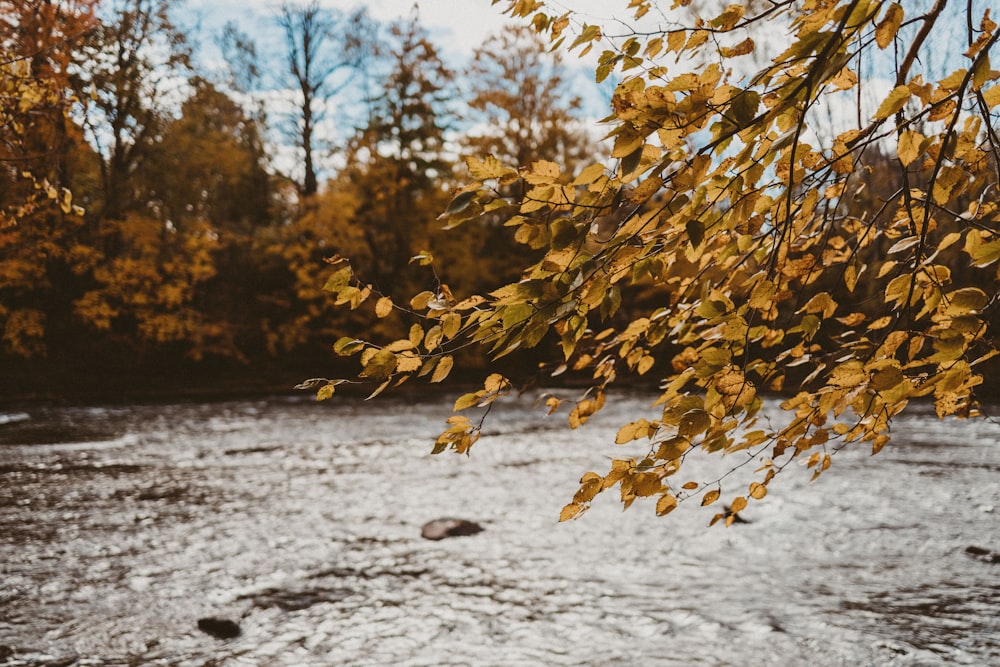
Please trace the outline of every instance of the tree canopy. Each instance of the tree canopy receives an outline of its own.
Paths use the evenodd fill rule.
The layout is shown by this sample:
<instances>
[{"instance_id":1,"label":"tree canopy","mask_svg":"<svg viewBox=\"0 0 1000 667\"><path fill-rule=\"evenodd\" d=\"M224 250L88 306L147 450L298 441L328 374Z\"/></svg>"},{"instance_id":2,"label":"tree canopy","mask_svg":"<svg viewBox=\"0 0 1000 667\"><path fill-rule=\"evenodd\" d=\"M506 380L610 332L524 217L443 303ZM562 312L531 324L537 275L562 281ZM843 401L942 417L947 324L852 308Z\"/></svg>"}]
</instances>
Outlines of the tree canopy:
<instances>
[{"instance_id":1,"label":"tree canopy","mask_svg":"<svg viewBox=\"0 0 1000 667\"><path fill-rule=\"evenodd\" d=\"M1000 72L990 66L1000 35L987 3L904 3L873 0L811 0L729 4L632 0L621 4L632 20L597 22L537 0L493 0L560 48L594 58L596 79L616 83L606 124L609 151L578 167L541 159L521 165L483 154L465 160L472 180L456 192L441 218L447 227L461 227L503 211L519 242L544 253L521 266L520 278L475 295L438 280L407 301L389 298L341 261L326 287L355 308L370 298L377 316L406 310L412 323L407 336L382 342L343 336L334 349L360 361L358 378L318 382L319 399L329 397L342 382L371 382L376 394L416 376L440 383L451 373L458 352L472 345L487 349L495 361L535 347L557 357L541 367L546 376L570 376L587 387L547 397L551 411L567 405L569 428L581 427L610 400L612 385L629 376L656 380L658 417L622 424L616 442L641 444L644 455L619 457L605 470L587 472L560 518L578 517L601 492L617 489L626 508L638 497L651 497L660 516L691 500L707 506L725 498L734 512L765 496L776 475L800 460L818 477L845 446L880 451L890 439L892 419L917 400L930 400L940 418L981 415L976 389L997 356L1000 156ZM517 389L517 382L489 369L481 389L460 396L434 451L469 452L494 401ZM732 468L753 464L754 480L733 489L725 477L700 481L685 475L685 462L699 454L731 456ZM765 392L781 392L786 419L773 423L760 417ZM419 253L412 261L431 265L430 253ZM712 522L733 518L720 510Z\"/></svg>"},{"instance_id":2,"label":"tree canopy","mask_svg":"<svg viewBox=\"0 0 1000 667\"><path fill-rule=\"evenodd\" d=\"M330 361L330 340L344 333L396 339L411 326L402 310L380 319L369 310L342 311L323 289L334 255L350 256L367 279L400 299L433 273L425 266L409 265L409 257L433 248L440 277L492 289L495 269L515 265L521 252L502 216L445 233L435 217L446 207L464 169L458 153L471 150L471 126L506 122L523 109L473 109L459 91L489 95L488 85L507 85L479 74L455 57L445 58L415 11L394 24L380 24L359 8L342 14L309 2L284 4L270 16L277 39L260 46L234 22L227 23L216 40L225 61L201 58L205 35L185 27L175 0L51 0L29 3L0 1L0 313L1 396L54 396L186 391L194 374L200 391L247 385L260 389L289 388L310 369ZM546 111L566 128L576 109L572 97L546 91ZM554 147L568 138L550 126L531 159L552 158ZM548 45L536 38L517 56L531 63ZM547 82L536 76L523 94L541 91ZM335 370L347 373L349 361L333 358ZM342 295L347 304L359 300L360 292ZM480 250L489 251L491 262L477 261Z\"/></svg>"}]
</instances>

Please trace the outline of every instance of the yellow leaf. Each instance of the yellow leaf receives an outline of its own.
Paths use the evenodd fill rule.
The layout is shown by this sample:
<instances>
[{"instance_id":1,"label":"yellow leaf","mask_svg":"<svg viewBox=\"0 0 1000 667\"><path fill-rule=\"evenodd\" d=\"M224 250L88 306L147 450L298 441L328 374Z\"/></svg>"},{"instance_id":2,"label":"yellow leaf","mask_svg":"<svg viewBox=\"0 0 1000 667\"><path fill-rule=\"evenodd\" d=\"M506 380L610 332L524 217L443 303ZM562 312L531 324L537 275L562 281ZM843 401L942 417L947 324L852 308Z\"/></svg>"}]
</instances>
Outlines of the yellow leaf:
<instances>
[{"instance_id":1,"label":"yellow leaf","mask_svg":"<svg viewBox=\"0 0 1000 667\"><path fill-rule=\"evenodd\" d=\"M876 27L876 42L880 49L886 49L893 41L897 34L904 16L903 8L899 4L894 2L889 6L883 19Z\"/></svg>"},{"instance_id":2,"label":"yellow leaf","mask_svg":"<svg viewBox=\"0 0 1000 667\"><path fill-rule=\"evenodd\" d=\"M759 310L768 310L774 306L773 298L777 291L775 284L769 280L765 279L756 284L751 292L749 302L749 307Z\"/></svg>"},{"instance_id":3,"label":"yellow leaf","mask_svg":"<svg viewBox=\"0 0 1000 667\"><path fill-rule=\"evenodd\" d=\"M721 50L723 57L729 58L739 56L746 55L753 52L755 48L755 43L753 39L748 37L741 42L731 47L723 47Z\"/></svg>"},{"instance_id":4,"label":"yellow leaf","mask_svg":"<svg viewBox=\"0 0 1000 667\"><path fill-rule=\"evenodd\" d=\"M685 47L686 50L692 50L700 46L706 42L711 34L706 30L700 29L694 31L689 38Z\"/></svg>"},{"instance_id":5,"label":"yellow leaf","mask_svg":"<svg viewBox=\"0 0 1000 667\"><path fill-rule=\"evenodd\" d=\"M648 355L644 355L639 361L637 365L637 371L639 375L643 375L651 369L655 362L654 356Z\"/></svg>"},{"instance_id":6,"label":"yellow leaf","mask_svg":"<svg viewBox=\"0 0 1000 667\"><path fill-rule=\"evenodd\" d=\"M421 266L426 266L432 264L434 260L433 256L430 252L426 251L421 251L416 255L412 256L409 260L409 263L416 263Z\"/></svg>"},{"instance_id":7,"label":"yellow leaf","mask_svg":"<svg viewBox=\"0 0 1000 667\"><path fill-rule=\"evenodd\" d=\"M484 389L489 393L497 393L509 387L510 383L502 374L494 373L488 376L484 382Z\"/></svg>"},{"instance_id":8,"label":"yellow leaf","mask_svg":"<svg viewBox=\"0 0 1000 667\"><path fill-rule=\"evenodd\" d=\"M524 175L525 180L529 183L535 185L549 184L554 182L558 179L560 172L558 165L550 161L544 160L533 162L530 169Z\"/></svg>"},{"instance_id":9,"label":"yellow leaf","mask_svg":"<svg viewBox=\"0 0 1000 667\"><path fill-rule=\"evenodd\" d=\"M875 120L881 120L887 118L901 110L905 105L911 95L909 87L905 85L900 85L893 89L881 104L875 115Z\"/></svg>"},{"instance_id":10,"label":"yellow leaf","mask_svg":"<svg viewBox=\"0 0 1000 667\"><path fill-rule=\"evenodd\" d=\"M733 499L733 500L730 506L730 512L735 513L741 511L747 507L747 501L745 497L740 496Z\"/></svg>"},{"instance_id":11,"label":"yellow leaf","mask_svg":"<svg viewBox=\"0 0 1000 667\"><path fill-rule=\"evenodd\" d=\"M855 263L851 262L845 267L844 276L845 284L847 287L849 292L853 292L856 286L858 278L858 270Z\"/></svg>"},{"instance_id":12,"label":"yellow leaf","mask_svg":"<svg viewBox=\"0 0 1000 667\"><path fill-rule=\"evenodd\" d=\"M375 309L375 313L378 318L383 318L392 313L393 303L390 297L383 296L376 302Z\"/></svg>"},{"instance_id":13,"label":"yellow leaf","mask_svg":"<svg viewBox=\"0 0 1000 667\"><path fill-rule=\"evenodd\" d=\"M686 32L682 29L670 31L667 38L668 50L671 51L680 52L686 42Z\"/></svg>"},{"instance_id":14,"label":"yellow leaf","mask_svg":"<svg viewBox=\"0 0 1000 667\"><path fill-rule=\"evenodd\" d=\"M901 370L896 367L889 367L875 372L872 376L870 383L870 388L875 391L882 392L898 385L906 379Z\"/></svg>"},{"instance_id":15,"label":"yellow leaf","mask_svg":"<svg viewBox=\"0 0 1000 667\"><path fill-rule=\"evenodd\" d=\"M414 343L408 339L399 339L387 345L385 349L391 352L400 352L413 349Z\"/></svg>"},{"instance_id":16,"label":"yellow leaf","mask_svg":"<svg viewBox=\"0 0 1000 667\"><path fill-rule=\"evenodd\" d=\"M711 417L707 411L699 409L694 409L684 413L678 426L678 435L689 440L708 429L711 425Z\"/></svg>"},{"instance_id":17,"label":"yellow leaf","mask_svg":"<svg viewBox=\"0 0 1000 667\"><path fill-rule=\"evenodd\" d=\"M647 497L659 493L663 488L658 475L650 472L642 472L635 475L633 482L633 492L640 497Z\"/></svg>"},{"instance_id":18,"label":"yellow leaf","mask_svg":"<svg viewBox=\"0 0 1000 667\"><path fill-rule=\"evenodd\" d=\"M321 401L326 400L333 396L335 389L336 384L331 382L325 385L318 390L316 398L317 401Z\"/></svg>"},{"instance_id":19,"label":"yellow leaf","mask_svg":"<svg viewBox=\"0 0 1000 667\"><path fill-rule=\"evenodd\" d=\"M661 443L656 454L656 458L668 461L679 458L684 453L691 448L690 442L686 438L680 437L675 437Z\"/></svg>"},{"instance_id":20,"label":"yellow leaf","mask_svg":"<svg viewBox=\"0 0 1000 667\"><path fill-rule=\"evenodd\" d=\"M952 317L971 313L975 313L981 310L989 301L988 295L980 289L973 287L969 287L956 290L947 295L945 314Z\"/></svg>"},{"instance_id":21,"label":"yellow leaf","mask_svg":"<svg viewBox=\"0 0 1000 667\"><path fill-rule=\"evenodd\" d=\"M840 322L846 326L854 327L864 322L866 318L864 314L860 313L851 313L850 315L834 318L839 322Z\"/></svg>"},{"instance_id":22,"label":"yellow leaf","mask_svg":"<svg viewBox=\"0 0 1000 667\"><path fill-rule=\"evenodd\" d=\"M456 313L448 313L441 318L441 326L444 336L448 338L453 338L459 331L461 327L461 316Z\"/></svg>"},{"instance_id":23,"label":"yellow leaf","mask_svg":"<svg viewBox=\"0 0 1000 667\"><path fill-rule=\"evenodd\" d=\"M455 361L451 355L445 355L440 360L435 368L430 381L432 383L437 383L442 381L449 375Z\"/></svg>"},{"instance_id":24,"label":"yellow leaf","mask_svg":"<svg viewBox=\"0 0 1000 667\"><path fill-rule=\"evenodd\" d=\"M749 494L752 498L757 499L761 499L765 497L767 493L767 487L760 483L756 482L751 482L749 489Z\"/></svg>"},{"instance_id":25,"label":"yellow leaf","mask_svg":"<svg viewBox=\"0 0 1000 667\"><path fill-rule=\"evenodd\" d=\"M640 420L626 424L620 428L616 436L615 444L623 444L649 435L650 422L644 418Z\"/></svg>"},{"instance_id":26,"label":"yellow leaf","mask_svg":"<svg viewBox=\"0 0 1000 667\"><path fill-rule=\"evenodd\" d=\"M424 338L424 328L418 324L414 323L410 328L409 339L411 345L416 348Z\"/></svg>"},{"instance_id":27,"label":"yellow leaf","mask_svg":"<svg viewBox=\"0 0 1000 667\"><path fill-rule=\"evenodd\" d=\"M396 370L401 373L410 373L418 371L421 367L423 362L420 358L412 352L405 352L397 356L397 366Z\"/></svg>"},{"instance_id":28,"label":"yellow leaf","mask_svg":"<svg viewBox=\"0 0 1000 667\"><path fill-rule=\"evenodd\" d=\"M1000 259L1000 239L983 243L982 236L975 230L970 230L966 238L966 242L964 248L972 260L974 265L978 267L985 267L994 262Z\"/></svg>"},{"instance_id":29,"label":"yellow leaf","mask_svg":"<svg viewBox=\"0 0 1000 667\"><path fill-rule=\"evenodd\" d=\"M957 90L965 79L968 72L968 70L964 68L960 68L947 76L938 83L943 90L950 91Z\"/></svg>"},{"instance_id":30,"label":"yellow leaf","mask_svg":"<svg viewBox=\"0 0 1000 667\"><path fill-rule=\"evenodd\" d=\"M481 160L475 157L466 157L466 164L469 169L471 175L477 180L482 180L497 179L515 172L511 169L507 168L493 155L488 155L485 159Z\"/></svg>"},{"instance_id":31,"label":"yellow leaf","mask_svg":"<svg viewBox=\"0 0 1000 667\"><path fill-rule=\"evenodd\" d=\"M453 408L456 411L460 411L476 405L479 403L481 396L481 392L474 392L472 393L467 393L461 396L457 399Z\"/></svg>"},{"instance_id":32,"label":"yellow leaf","mask_svg":"<svg viewBox=\"0 0 1000 667\"><path fill-rule=\"evenodd\" d=\"M992 109L1000 104L1000 85L995 85L985 90L981 90L982 97L988 108Z\"/></svg>"},{"instance_id":33,"label":"yellow leaf","mask_svg":"<svg viewBox=\"0 0 1000 667\"><path fill-rule=\"evenodd\" d=\"M435 293L428 291L423 291L412 298L410 302L411 308L418 311L425 309L430 301L435 297Z\"/></svg>"},{"instance_id":34,"label":"yellow leaf","mask_svg":"<svg viewBox=\"0 0 1000 667\"><path fill-rule=\"evenodd\" d=\"M853 388L864 384L868 378L859 361L848 361L843 364L834 368L830 378L829 383L834 386L848 388Z\"/></svg>"},{"instance_id":35,"label":"yellow leaf","mask_svg":"<svg viewBox=\"0 0 1000 667\"><path fill-rule=\"evenodd\" d=\"M720 492L718 489L714 489L707 492L704 496L701 505L706 506L711 504L718 500L720 496Z\"/></svg>"},{"instance_id":36,"label":"yellow leaf","mask_svg":"<svg viewBox=\"0 0 1000 667\"><path fill-rule=\"evenodd\" d=\"M921 133L911 130L906 130L899 135L897 149L897 155L904 167L913 163L921 154L921 144L925 138Z\"/></svg>"},{"instance_id":37,"label":"yellow leaf","mask_svg":"<svg viewBox=\"0 0 1000 667\"><path fill-rule=\"evenodd\" d=\"M385 379L392 373L396 366L397 362L396 356L391 350L383 349L375 352L367 361L364 366L360 376L381 380Z\"/></svg>"},{"instance_id":38,"label":"yellow leaf","mask_svg":"<svg viewBox=\"0 0 1000 667\"><path fill-rule=\"evenodd\" d=\"M822 313L825 318L831 317L836 311L838 304L833 299L828 292L821 292L810 299L800 310L809 313Z\"/></svg>"},{"instance_id":39,"label":"yellow leaf","mask_svg":"<svg viewBox=\"0 0 1000 667\"><path fill-rule=\"evenodd\" d=\"M656 504L656 514L659 516L663 516L671 512L677 507L678 501L673 495L666 493L659 498Z\"/></svg>"},{"instance_id":40,"label":"yellow leaf","mask_svg":"<svg viewBox=\"0 0 1000 667\"><path fill-rule=\"evenodd\" d=\"M579 173L579 175L573 180L573 185L590 185L605 175L606 167L602 164L596 163L590 165Z\"/></svg>"},{"instance_id":41,"label":"yellow leaf","mask_svg":"<svg viewBox=\"0 0 1000 667\"><path fill-rule=\"evenodd\" d=\"M577 503L569 503L561 511L559 521L562 522L570 520L581 514L585 509L584 505Z\"/></svg>"},{"instance_id":42,"label":"yellow leaf","mask_svg":"<svg viewBox=\"0 0 1000 667\"><path fill-rule=\"evenodd\" d=\"M718 30L723 32L732 30L743 16L745 11L745 6L733 4L728 7L717 17L709 23Z\"/></svg>"},{"instance_id":43,"label":"yellow leaf","mask_svg":"<svg viewBox=\"0 0 1000 667\"><path fill-rule=\"evenodd\" d=\"M906 301L907 297L911 290L911 285L912 277L908 274L904 274L896 277L890 281L885 290L885 297L887 302L895 302L901 305Z\"/></svg>"},{"instance_id":44,"label":"yellow leaf","mask_svg":"<svg viewBox=\"0 0 1000 667\"><path fill-rule=\"evenodd\" d=\"M60 200L60 207L64 214L69 214L73 210L72 199L72 193L67 188L63 188L59 191L61 195Z\"/></svg>"}]
</instances>

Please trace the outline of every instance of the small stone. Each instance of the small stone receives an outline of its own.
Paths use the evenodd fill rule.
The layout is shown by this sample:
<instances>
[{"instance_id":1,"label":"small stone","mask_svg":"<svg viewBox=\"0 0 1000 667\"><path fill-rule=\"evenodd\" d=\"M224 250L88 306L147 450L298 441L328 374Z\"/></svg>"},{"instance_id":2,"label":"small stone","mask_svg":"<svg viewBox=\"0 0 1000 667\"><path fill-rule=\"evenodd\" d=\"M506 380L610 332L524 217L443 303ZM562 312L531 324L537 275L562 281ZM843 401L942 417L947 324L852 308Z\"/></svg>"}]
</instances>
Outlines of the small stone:
<instances>
[{"instance_id":1,"label":"small stone","mask_svg":"<svg viewBox=\"0 0 1000 667\"><path fill-rule=\"evenodd\" d=\"M241 632L240 626L236 623L228 619L210 618L202 618L197 621L197 627L202 631L218 639L232 639L240 636Z\"/></svg>"},{"instance_id":2,"label":"small stone","mask_svg":"<svg viewBox=\"0 0 1000 667\"><path fill-rule=\"evenodd\" d=\"M439 540L450 537L465 536L473 535L483 531L483 527L474 522L462 519L452 518L442 518L427 523L422 527L421 536L426 539L431 540Z\"/></svg>"},{"instance_id":3,"label":"small stone","mask_svg":"<svg viewBox=\"0 0 1000 667\"><path fill-rule=\"evenodd\" d=\"M971 557L982 562L993 564L1000 564L1000 552L995 552L988 549L976 546L969 546L965 549L965 553Z\"/></svg>"}]
</instances>

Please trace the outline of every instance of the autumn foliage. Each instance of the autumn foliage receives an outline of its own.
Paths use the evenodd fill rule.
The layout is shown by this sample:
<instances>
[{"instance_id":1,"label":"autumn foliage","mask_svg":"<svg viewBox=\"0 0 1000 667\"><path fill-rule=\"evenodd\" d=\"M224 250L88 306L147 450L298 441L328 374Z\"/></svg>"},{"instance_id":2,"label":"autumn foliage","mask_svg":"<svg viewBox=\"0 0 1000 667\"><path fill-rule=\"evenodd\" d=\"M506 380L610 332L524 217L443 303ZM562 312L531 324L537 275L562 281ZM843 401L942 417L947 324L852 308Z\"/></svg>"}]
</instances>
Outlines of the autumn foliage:
<instances>
[{"instance_id":1,"label":"autumn foliage","mask_svg":"<svg viewBox=\"0 0 1000 667\"><path fill-rule=\"evenodd\" d=\"M445 63L415 11L397 22L381 26L360 8L348 14L309 3L283 5L272 26L286 39L268 53L232 24L220 39L227 65L213 69L202 64L197 44L208 36L189 34L178 22L173 0L59 0L42 2L0 2L0 358L5 396L103 392L115 382L129 394L184 389L195 382L235 388L291 388L311 367L329 365L332 372L349 372L348 361L332 355L330 342L349 332L382 340L397 338L411 328L407 313L344 309L372 291L363 288L333 298L323 285L337 285L337 257L347 257L375 288L399 300L436 274L449 281L460 279L476 290L496 287L493 273L515 265L520 251L511 230L496 222L446 232L438 220L465 168L455 149L471 152L480 136L467 119L475 112L479 128L503 114L506 122L530 126L524 109L471 109L456 92L472 79L481 97L516 73L518 89L528 98L547 86L546 113L570 121L575 102L552 93L560 68L535 36L509 58L513 68L487 78L460 63ZM568 137L569 122L538 128L531 160L558 143L585 155L593 144L587 136ZM431 247L439 262L433 269L408 262L411 256ZM273 104L275 85L292 104ZM492 138L510 144L516 137L502 132ZM476 258L488 249L489 263ZM295 155L294 165L278 153Z\"/></svg>"},{"instance_id":2,"label":"autumn foliage","mask_svg":"<svg viewBox=\"0 0 1000 667\"><path fill-rule=\"evenodd\" d=\"M478 295L462 295L442 282L401 303L372 291L377 315L405 308L415 321L407 336L382 345L345 336L334 349L359 358L362 379L378 384L375 393L415 376L441 382L452 368L455 352L471 344L487 348L495 360L536 346L558 345L558 358L544 368L554 377L566 373L587 381L587 389L547 398L552 411L567 403L569 427L580 427L606 404L612 384L628 376L656 378L660 418L623 424L617 443L644 443L645 455L614 460L608 470L586 473L561 519L577 517L599 493L616 488L626 507L639 497L651 497L660 516L694 498L709 506L725 496L734 512L765 496L775 476L800 459L818 477L841 448L863 446L876 453L889 442L892 419L916 400L931 400L940 418L980 415L976 392L997 352L1000 229L998 223L1000 72L990 67L999 33L988 8L945 13L945 1L916 12L909 4L863 0L732 4L674 2L671 10L640 0L627 3L637 26L589 24L575 13L550 14L545 2L500 2L560 48L595 55L597 80L617 80L607 124L610 153L571 171L546 158L518 166L486 154L466 159L471 181L457 192L441 218L451 228L479 224L501 210L519 242L542 252L514 281ZM460 397L435 449L466 453L480 436L483 413L516 384L494 372L479 390ZM735 466L755 463L756 479L743 488L685 478L685 462L700 454L732 456ZM774 423L760 418L764 392L783 392L787 419ZM327 287L342 298L360 288L347 265ZM941 45L959 20L962 47L951 54L927 54ZM320 386L320 398L330 396L340 380Z\"/></svg>"},{"instance_id":3,"label":"autumn foliage","mask_svg":"<svg viewBox=\"0 0 1000 667\"><path fill-rule=\"evenodd\" d=\"M416 15L379 27L362 10L345 15L312 4L283 6L278 19L286 53L262 54L236 27L226 29L228 73L207 71L167 0L62 1L0 4L0 351L29 392L113 368L171 369L182 360L244 369L244 377L304 363L330 376L302 383L325 400L347 384L373 396L415 378L435 385L462 371L485 379L460 397L433 451L470 452L494 403L530 381L569 388L544 396L545 407L579 429L614 398L612 387L625 381L658 388L654 414L619 426L616 441L629 447L605 469L586 473L561 518L578 517L602 492L616 489L625 506L647 497L662 516L683 502L728 503L734 512L765 496L777 474L797 462L820 476L842 448L862 446L876 454L889 441L892 419L916 401L930 402L941 418L979 416L984 410L976 393L997 369L1000 151L1000 73L990 65L1000 33L986 4L865 0L620 2L630 21L604 23L533 0L494 1L519 24L484 42L463 72L446 62ZM583 57L610 97L600 146L590 139L563 62L573 54ZM728 456L733 466L757 468L751 482L695 478L688 462L701 455ZM262 81L269 66L283 73L290 104L275 112ZM282 171L274 154L289 137L303 165ZM783 420L762 418L766 393L782 396ZM333 115L342 133L324 136L320 124Z\"/></svg>"}]
</instances>

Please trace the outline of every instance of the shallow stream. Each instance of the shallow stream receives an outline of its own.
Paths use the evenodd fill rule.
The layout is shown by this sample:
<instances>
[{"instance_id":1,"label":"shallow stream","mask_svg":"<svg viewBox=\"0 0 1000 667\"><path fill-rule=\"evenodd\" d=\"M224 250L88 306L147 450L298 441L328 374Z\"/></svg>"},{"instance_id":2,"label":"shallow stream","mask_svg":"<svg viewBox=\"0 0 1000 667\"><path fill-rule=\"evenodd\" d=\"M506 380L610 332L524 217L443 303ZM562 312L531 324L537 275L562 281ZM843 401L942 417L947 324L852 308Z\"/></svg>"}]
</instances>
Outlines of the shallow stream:
<instances>
[{"instance_id":1,"label":"shallow stream","mask_svg":"<svg viewBox=\"0 0 1000 667\"><path fill-rule=\"evenodd\" d=\"M221 402L99 407L36 406L0 413L0 665L291 665L733 665L888 666L1000 665L1000 426L989 422L941 422L920 406L894 423L895 439L876 458L861 450L839 452L830 471L812 485L806 469L785 471L765 500L743 512L750 523L704 529L712 513L687 502L667 519L655 519L652 505L638 502L626 513L609 497L576 522L555 521L586 470L606 471L618 425L649 412L650 396L632 395L611 406L581 430L568 431L564 414L547 417L526 398L495 409L471 457L428 455L454 398L314 402L304 397ZM419 537L422 523L451 515L477 521L486 529L480 534L434 542ZM212 617L239 623L241 636L225 641L199 630L197 620ZM691 467L693 478L712 479L715 463Z\"/></svg>"}]
</instances>

